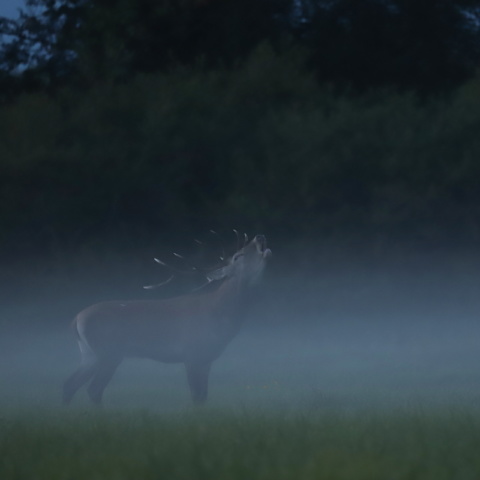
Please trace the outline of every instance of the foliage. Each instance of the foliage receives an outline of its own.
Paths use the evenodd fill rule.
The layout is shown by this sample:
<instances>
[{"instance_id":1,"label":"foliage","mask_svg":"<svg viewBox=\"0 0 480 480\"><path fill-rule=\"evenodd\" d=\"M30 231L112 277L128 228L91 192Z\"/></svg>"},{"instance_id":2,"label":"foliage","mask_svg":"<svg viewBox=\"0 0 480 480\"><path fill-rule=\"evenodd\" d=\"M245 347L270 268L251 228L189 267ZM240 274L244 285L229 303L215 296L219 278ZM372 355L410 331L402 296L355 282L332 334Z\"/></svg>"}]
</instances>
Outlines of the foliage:
<instances>
[{"instance_id":1,"label":"foliage","mask_svg":"<svg viewBox=\"0 0 480 480\"><path fill-rule=\"evenodd\" d=\"M362 91L379 86L391 86L403 89L413 89L426 93L450 89L474 75L480 58L479 0L365 0L361 2L353 0L73 0L26 0L26 8L22 10L18 19L0 19L0 81L8 93L4 94L4 102L20 91L44 90L55 91L62 85L89 86L99 81L124 81L140 73L164 72L179 65L190 66L200 63L209 68L234 67L244 60L260 43L268 41L280 52L294 44L310 51L309 67L321 83L333 82Z\"/></svg>"},{"instance_id":2,"label":"foliage","mask_svg":"<svg viewBox=\"0 0 480 480\"><path fill-rule=\"evenodd\" d=\"M478 14L479 2L475 0L426 0L422 1L410 0L336 0L332 1L308 2L309 20L299 31L312 51L312 65L321 81L342 82L363 90L378 86L395 86L404 89L415 89L425 92L441 89L448 89L460 83L474 74L480 57Z\"/></svg>"},{"instance_id":3,"label":"foliage","mask_svg":"<svg viewBox=\"0 0 480 480\"><path fill-rule=\"evenodd\" d=\"M88 85L100 80L123 80L137 73L148 73L166 69L177 64L193 64L200 60L210 66L233 65L245 58L258 43L266 39L273 41L280 38L279 21L289 10L290 0L209 0L161 0L59 0L26 0L26 9L22 10L18 19L0 19L0 33L7 37L0 45L0 69L6 74L16 74L23 87L54 89L63 84Z\"/></svg>"},{"instance_id":4,"label":"foliage","mask_svg":"<svg viewBox=\"0 0 480 480\"><path fill-rule=\"evenodd\" d=\"M334 94L329 88L319 87L310 72L303 67L307 53L295 48L281 55L264 43L237 69L179 68L163 74L142 75L125 84L102 83L80 95L76 89L63 89L55 99L40 93L21 96L18 102L0 109L0 159L2 165L0 216L2 225L1 244L10 248L70 248L114 235L115 242L126 242L155 230L195 229L222 224L303 235L334 235L343 234L416 242L447 241L454 231L455 237L477 241L480 234L480 197L474 181L479 175L479 80L473 80L448 97L419 102L414 95L385 91L356 96Z\"/></svg>"}]
</instances>

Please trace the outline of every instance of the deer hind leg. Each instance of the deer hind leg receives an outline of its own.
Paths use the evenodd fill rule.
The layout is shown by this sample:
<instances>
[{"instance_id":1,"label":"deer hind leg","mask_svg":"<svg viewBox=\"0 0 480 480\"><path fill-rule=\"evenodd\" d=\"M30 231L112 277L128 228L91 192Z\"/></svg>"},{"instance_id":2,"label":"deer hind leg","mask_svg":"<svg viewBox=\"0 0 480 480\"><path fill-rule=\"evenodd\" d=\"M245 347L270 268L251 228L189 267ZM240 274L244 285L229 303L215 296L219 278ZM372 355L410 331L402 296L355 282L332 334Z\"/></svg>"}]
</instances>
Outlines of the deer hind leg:
<instances>
[{"instance_id":1,"label":"deer hind leg","mask_svg":"<svg viewBox=\"0 0 480 480\"><path fill-rule=\"evenodd\" d=\"M68 405L79 388L87 382L94 375L95 371L95 367L94 363L89 365L83 365L78 369L64 382L63 389L63 404Z\"/></svg>"},{"instance_id":2,"label":"deer hind leg","mask_svg":"<svg viewBox=\"0 0 480 480\"><path fill-rule=\"evenodd\" d=\"M188 383L190 390L192 399L195 405L200 405L206 402L208 394L208 380L211 364L199 363L185 363Z\"/></svg>"},{"instance_id":3,"label":"deer hind leg","mask_svg":"<svg viewBox=\"0 0 480 480\"><path fill-rule=\"evenodd\" d=\"M121 361L119 358L109 358L107 359L100 359L96 362L93 377L87 389L88 394L92 402L97 405L101 405L103 393L106 387L111 380L117 368Z\"/></svg>"}]
</instances>

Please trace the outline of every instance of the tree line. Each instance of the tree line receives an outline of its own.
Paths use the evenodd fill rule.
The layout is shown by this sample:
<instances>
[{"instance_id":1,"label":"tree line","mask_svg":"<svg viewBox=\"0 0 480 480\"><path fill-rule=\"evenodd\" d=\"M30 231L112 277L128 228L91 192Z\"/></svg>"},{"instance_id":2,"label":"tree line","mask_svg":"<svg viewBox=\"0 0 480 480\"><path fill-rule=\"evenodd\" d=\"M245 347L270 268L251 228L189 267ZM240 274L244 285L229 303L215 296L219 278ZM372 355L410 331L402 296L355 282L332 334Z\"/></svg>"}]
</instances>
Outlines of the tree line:
<instances>
[{"instance_id":1,"label":"tree line","mask_svg":"<svg viewBox=\"0 0 480 480\"><path fill-rule=\"evenodd\" d=\"M16 20L2 19L0 135L0 244L4 262L14 258L16 253L96 250L116 244L129 245L158 240L159 232L197 231L222 225L303 238L369 239L373 242L448 243L455 236L473 244L480 240L480 195L476 182L480 172L480 80L474 76L478 57L478 31L475 13L479 2L430 0L297 1L263 0L160 1L134 0L27 0L27 7Z\"/></svg>"},{"instance_id":2,"label":"tree line","mask_svg":"<svg viewBox=\"0 0 480 480\"><path fill-rule=\"evenodd\" d=\"M201 64L206 68L231 68L247 58L259 43L267 41L279 52L300 45L306 50L309 69L320 83L328 83L361 90L377 87L391 87L429 92L452 88L475 74L480 56L479 16L480 0L265 0L27 0L17 19L0 19L0 78L4 98L25 90L51 90L66 84L86 87L103 80L125 81L139 73L165 72L172 67Z\"/></svg>"}]
</instances>

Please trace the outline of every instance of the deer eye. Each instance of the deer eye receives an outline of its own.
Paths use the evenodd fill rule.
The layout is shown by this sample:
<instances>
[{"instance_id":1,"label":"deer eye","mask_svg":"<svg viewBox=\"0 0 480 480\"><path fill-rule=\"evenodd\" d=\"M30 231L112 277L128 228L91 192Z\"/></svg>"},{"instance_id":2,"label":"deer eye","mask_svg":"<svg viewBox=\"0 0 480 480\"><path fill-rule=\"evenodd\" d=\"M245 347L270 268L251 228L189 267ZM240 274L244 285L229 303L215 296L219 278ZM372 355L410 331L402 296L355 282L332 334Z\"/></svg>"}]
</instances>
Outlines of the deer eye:
<instances>
[{"instance_id":1,"label":"deer eye","mask_svg":"<svg viewBox=\"0 0 480 480\"><path fill-rule=\"evenodd\" d=\"M242 254L238 254L233 257L233 261L236 262L239 258L244 256L243 252Z\"/></svg>"}]
</instances>

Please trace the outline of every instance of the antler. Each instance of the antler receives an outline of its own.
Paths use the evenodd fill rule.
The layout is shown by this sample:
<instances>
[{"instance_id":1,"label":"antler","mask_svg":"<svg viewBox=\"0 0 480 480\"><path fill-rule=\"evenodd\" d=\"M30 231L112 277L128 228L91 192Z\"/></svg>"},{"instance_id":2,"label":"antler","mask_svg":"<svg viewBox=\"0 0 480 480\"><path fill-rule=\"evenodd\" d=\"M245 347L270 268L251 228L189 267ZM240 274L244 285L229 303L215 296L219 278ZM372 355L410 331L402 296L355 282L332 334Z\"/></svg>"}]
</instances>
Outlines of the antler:
<instances>
[{"instance_id":1,"label":"antler","mask_svg":"<svg viewBox=\"0 0 480 480\"><path fill-rule=\"evenodd\" d=\"M187 270L178 268L172 265L167 263L160 259L155 257L154 261L160 265L170 270L173 274L166 280L157 284L143 286L144 289L149 290L155 289L163 286L171 282L175 278L175 274L184 275L190 275L197 272L202 274L206 277L207 282L196 288L192 291L200 290L216 280L220 280L226 277L231 267L228 263L225 265L219 267L206 269L200 269L193 265L189 265ZM220 242L222 249L222 256L220 256L220 260L225 263L226 259L225 251L222 240L216 230L210 229L209 233L216 236ZM239 232L235 229L233 229L237 239L237 252L240 248L240 237ZM179 253L173 252L173 256L187 263L185 257ZM243 248L248 241L248 236L245 232L243 235ZM194 239L194 242L199 245L204 245L204 243L197 239Z\"/></svg>"},{"instance_id":2,"label":"antler","mask_svg":"<svg viewBox=\"0 0 480 480\"><path fill-rule=\"evenodd\" d=\"M158 284L143 286L143 288L147 290L154 289L158 288L165 285L169 283L173 280L174 276L175 275L171 275L167 280Z\"/></svg>"},{"instance_id":3,"label":"antler","mask_svg":"<svg viewBox=\"0 0 480 480\"><path fill-rule=\"evenodd\" d=\"M226 257L225 250L222 240L220 236L215 230L211 229L210 228L209 232L217 237L220 243L220 245L222 249L222 255L219 257L221 261L224 261Z\"/></svg>"}]
</instances>

